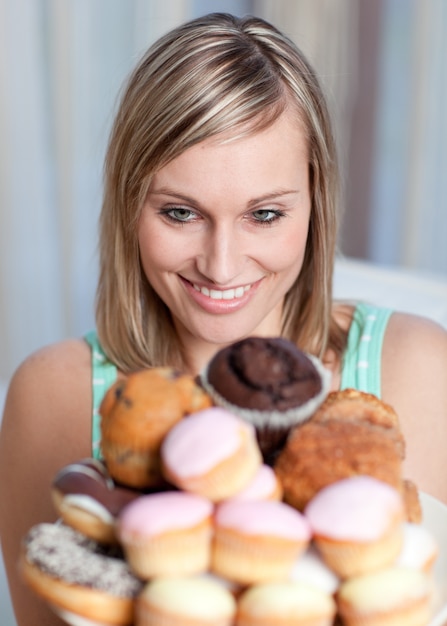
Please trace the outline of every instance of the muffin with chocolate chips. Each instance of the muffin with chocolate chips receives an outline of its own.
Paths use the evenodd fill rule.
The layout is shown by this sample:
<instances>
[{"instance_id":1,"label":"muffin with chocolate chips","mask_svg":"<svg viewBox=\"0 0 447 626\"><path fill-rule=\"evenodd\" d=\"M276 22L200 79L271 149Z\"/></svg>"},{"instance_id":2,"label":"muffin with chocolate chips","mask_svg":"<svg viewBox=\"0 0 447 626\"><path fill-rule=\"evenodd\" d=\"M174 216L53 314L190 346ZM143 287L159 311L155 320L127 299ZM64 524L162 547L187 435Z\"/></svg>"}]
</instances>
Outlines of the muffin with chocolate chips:
<instances>
[{"instance_id":1,"label":"muffin with chocolate chips","mask_svg":"<svg viewBox=\"0 0 447 626\"><path fill-rule=\"evenodd\" d=\"M328 392L330 378L329 373L318 359L300 350L291 341L281 338L250 337L235 343L219 351L209 363L205 371L201 375L201 383L216 404L227 408L255 426L260 447L266 462L272 463L277 453L282 447L291 428L309 418L324 400Z\"/></svg>"},{"instance_id":2,"label":"muffin with chocolate chips","mask_svg":"<svg viewBox=\"0 0 447 626\"><path fill-rule=\"evenodd\" d=\"M211 406L211 399L196 382L193 377L179 372L172 368L162 367L138 371L131 374L125 379L118 381L108 389L100 407L101 423L101 452L110 475L116 482L134 488L153 488L164 486L160 465L160 448L162 440L172 426L188 414Z\"/></svg>"}]
</instances>

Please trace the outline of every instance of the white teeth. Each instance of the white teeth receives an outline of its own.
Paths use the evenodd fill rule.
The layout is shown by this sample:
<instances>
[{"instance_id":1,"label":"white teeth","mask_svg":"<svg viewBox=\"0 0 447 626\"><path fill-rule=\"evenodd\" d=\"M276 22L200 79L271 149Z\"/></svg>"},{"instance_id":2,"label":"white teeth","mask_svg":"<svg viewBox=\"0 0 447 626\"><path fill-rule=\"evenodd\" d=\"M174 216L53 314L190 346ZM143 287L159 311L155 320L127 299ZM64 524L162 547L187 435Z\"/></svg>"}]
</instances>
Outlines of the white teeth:
<instances>
[{"instance_id":1,"label":"white teeth","mask_svg":"<svg viewBox=\"0 0 447 626\"><path fill-rule=\"evenodd\" d=\"M219 299L219 300L223 298L223 294L224 292L216 290L210 290L209 295L211 299ZM228 293L227 291L226 293Z\"/></svg>"},{"instance_id":2,"label":"white teeth","mask_svg":"<svg viewBox=\"0 0 447 626\"><path fill-rule=\"evenodd\" d=\"M213 299L219 300L223 299L226 300L230 300L241 297L250 289L251 285L242 286L235 289L221 290L209 289L205 287L200 287L194 283L193 285L195 290L200 292L204 295Z\"/></svg>"}]
</instances>

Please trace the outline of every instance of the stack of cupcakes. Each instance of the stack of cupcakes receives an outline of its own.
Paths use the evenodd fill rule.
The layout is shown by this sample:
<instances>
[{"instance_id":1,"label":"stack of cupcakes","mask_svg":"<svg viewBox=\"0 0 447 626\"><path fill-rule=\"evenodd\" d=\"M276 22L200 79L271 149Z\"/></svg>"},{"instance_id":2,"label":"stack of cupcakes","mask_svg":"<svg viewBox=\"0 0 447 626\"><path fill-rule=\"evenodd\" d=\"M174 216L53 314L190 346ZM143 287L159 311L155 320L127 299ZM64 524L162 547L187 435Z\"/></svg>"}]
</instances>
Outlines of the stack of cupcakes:
<instances>
[{"instance_id":1,"label":"stack of cupcakes","mask_svg":"<svg viewBox=\"0 0 447 626\"><path fill-rule=\"evenodd\" d=\"M63 523L34 527L25 539L22 565L26 580L70 624L142 626L329 626L339 621L347 626L426 625L430 619L432 588L431 570L436 554L436 543L420 524L416 486L404 487L400 466L404 448L393 413L376 399L357 393L328 394L329 376L320 363L281 339L250 338L218 353L198 382L165 368L136 373L109 389L101 409L104 464L86 459L62 469L53 482L54 503ZM67 586L60 569L51 567L63 539L43 549L41 535L67 533L76 534L76 545L105 559L112 558L127 582L126 591L116 585L96 592L93 577L71 577ZM386 466L383 476L365 461L363 444L352 445L373 432ZM343 426L348 426L350 452L334 453ZM64 583L64 593L48 594L50 582ZM118 599L127 608L120 612L109 608ZM92 591L87 602L79 601L86 586ZM291 468L297 487L289 480L285 467ZM356 406L354 420L346 407ZM311 473L326 477L312 480ZM77 590L76 601L68 593Z\"/></svg>"}]
</instances>

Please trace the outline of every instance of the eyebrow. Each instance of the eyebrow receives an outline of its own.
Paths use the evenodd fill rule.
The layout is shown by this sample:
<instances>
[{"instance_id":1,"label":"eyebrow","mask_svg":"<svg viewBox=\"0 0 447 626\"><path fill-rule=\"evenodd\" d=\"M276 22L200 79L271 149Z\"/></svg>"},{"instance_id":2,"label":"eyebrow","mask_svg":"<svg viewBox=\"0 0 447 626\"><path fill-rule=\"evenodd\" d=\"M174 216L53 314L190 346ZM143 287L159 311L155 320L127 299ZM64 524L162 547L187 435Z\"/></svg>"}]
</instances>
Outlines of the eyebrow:
<instances>
[{"instance_id":1,"label":"eyebrow","mask_svg":"<svg viewBox=\"0 0 447 626\"><path fill-rule=\"evenodd\" d=\"M248 203L248 207L253 206L266 201L277 199L277 198L289 195L296 195L300 193L299 189L279 189L274 191L273 191L252 199ZM161 187L153 190L149 189L148 196L153 195L165 195L174 197L186 203L190 204L197 205L197 201L193 198L168 187Z\"/></svg>"}]
</instances>

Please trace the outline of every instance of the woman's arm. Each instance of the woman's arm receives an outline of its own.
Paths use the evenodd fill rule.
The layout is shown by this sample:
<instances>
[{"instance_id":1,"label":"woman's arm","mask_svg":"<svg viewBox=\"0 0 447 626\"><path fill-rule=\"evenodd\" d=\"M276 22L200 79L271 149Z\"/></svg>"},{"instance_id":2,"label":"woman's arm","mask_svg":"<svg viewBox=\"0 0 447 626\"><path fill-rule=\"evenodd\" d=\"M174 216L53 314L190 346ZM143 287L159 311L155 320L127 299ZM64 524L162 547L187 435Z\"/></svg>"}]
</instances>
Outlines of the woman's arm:
<instances>
[{"instance_id":1,"label":"woman's arm","mask_svg":"<svg viewBox=\"0 0 447 626\"><path fill-rule=\"evenodd\" d=\"M420 489L447 503L447 331L434 322L412 315L396 313L391 318L386 332L383 350L382 371L382 399L394 407L399 417L406 442L406 457L404 467L405 478L411 478Z\"/></svg>"},{"instance_id":2,"label":"woman's arm","mask_svg":"<svg viewBox=\"0 0 447 626\"><path fill-rule=\"evenodd\" d=\"M56 515L51 502L50 485L57 471L67 463L90 455L91 383L90 350L83 341L69 341L46 348L27 359L16 372L11 382L7 397L0 436L0 534L6 570L18 626L54 626L63 624L52 611L23 584L17 568L21 540L31 526L44 521L55 522Z\"/></svg>"}]
</instances>

